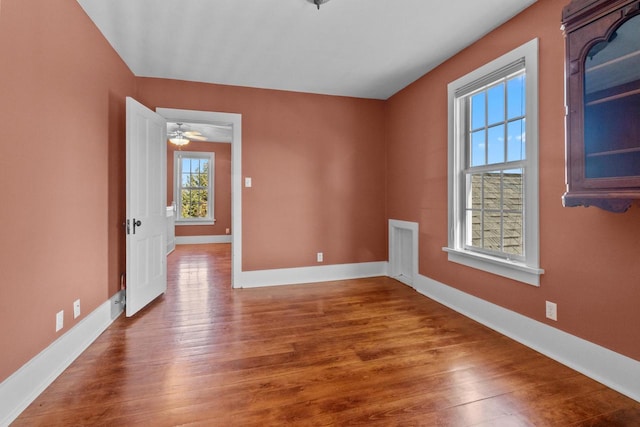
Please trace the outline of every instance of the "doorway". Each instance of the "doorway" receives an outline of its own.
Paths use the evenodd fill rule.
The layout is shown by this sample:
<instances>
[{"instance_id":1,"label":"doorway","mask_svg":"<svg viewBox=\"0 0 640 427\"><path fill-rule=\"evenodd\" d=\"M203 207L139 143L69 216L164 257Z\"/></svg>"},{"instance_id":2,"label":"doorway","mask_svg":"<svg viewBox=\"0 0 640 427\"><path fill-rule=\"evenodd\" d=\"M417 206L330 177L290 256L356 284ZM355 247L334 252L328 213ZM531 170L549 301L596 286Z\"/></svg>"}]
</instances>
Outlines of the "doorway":
<instances>
[{"instance_id":1,"label":"doorway","mask_svg":"<svg viewBox=\"0 0 640 427\"><path fill-rule=\"evenodd\" d=\"M242 211L241 182L242 176L241 169L242 135L241 128L242 114L230 113L164 108L157 108L156 112L170 122L190 122L206 124L217 124L230 126L232 130L231 149L231 220L232 224L231 237L231 256L232 260L231 277L231 287L237 287L237 280L240 276L241 272L242 236Z\"/></svg>"}]
</instances>

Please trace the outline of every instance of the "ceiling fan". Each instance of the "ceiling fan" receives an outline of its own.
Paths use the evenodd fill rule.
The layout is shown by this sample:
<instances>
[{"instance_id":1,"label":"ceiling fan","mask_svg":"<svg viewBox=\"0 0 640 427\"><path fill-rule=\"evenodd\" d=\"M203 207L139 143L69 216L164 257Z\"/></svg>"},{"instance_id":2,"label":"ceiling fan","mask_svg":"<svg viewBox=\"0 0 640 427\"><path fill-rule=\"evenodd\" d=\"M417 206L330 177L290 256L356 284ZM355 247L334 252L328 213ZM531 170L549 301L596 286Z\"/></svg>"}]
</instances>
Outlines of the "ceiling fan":
<instances>
[{"instance_id":1,"label":"ceiling fan","mask_svg":"<svg viewBox=\"0 0 640 427\"><path fill-rule=\"evenodd\" d=\"M167 135L170 142L176 145L180 146L188 144L192 140L204 141L207 140L200 132L194 131L189 131L187 126L182 123L178 122L173 130L169 131Z\"/></svg>"}]
</instances>

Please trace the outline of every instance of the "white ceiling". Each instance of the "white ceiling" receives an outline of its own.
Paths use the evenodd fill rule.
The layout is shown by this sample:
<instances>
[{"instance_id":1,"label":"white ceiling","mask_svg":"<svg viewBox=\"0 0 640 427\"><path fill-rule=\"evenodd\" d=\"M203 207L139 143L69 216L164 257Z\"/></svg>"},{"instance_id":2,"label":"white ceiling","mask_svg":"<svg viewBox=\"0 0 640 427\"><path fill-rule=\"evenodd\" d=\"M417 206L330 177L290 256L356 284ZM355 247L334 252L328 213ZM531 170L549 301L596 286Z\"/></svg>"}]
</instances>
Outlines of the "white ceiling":
<instances>
[{"instance_id":1,"label":"white ceiling","mask_svg":"<svg viewBox=\"0 0 640 427\"><path fill-rule=\"evenodd\" d=\"M378 99L387 99L441 63L532 4L537 0L331 0L319 9L307 0L77 0L136 76L164 78L222 84Z\"/></svg>"}]
</instances>

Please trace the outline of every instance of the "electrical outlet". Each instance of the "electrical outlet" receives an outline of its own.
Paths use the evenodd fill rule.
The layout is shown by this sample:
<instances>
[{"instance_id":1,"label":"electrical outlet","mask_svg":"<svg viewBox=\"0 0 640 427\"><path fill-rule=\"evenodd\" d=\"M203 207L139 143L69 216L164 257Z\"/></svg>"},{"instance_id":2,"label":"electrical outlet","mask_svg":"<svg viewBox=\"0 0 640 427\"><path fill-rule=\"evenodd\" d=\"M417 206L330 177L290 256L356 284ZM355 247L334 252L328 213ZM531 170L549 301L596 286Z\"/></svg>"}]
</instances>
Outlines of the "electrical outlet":
<instances>
[{"instance_id":1,"label":"electrical outlet","mask_svg":"<svg viewBox=\"0 0 640 427\"><path fill-rule=\"evenodd\" d=\"M80 300L78 299L76 300L75 300L73 304L74 314L74 319L80 316L81 312L80 307Z\"/></svg>"},{"instance_id":2,"label":"electrical outlet","mask_svg":"<svg viewBox=\"0 0 640 427\"><path fill-rule=\"evenodd\" d=\"M63 328L64 324L64 311L62 310L56 314L56 332L60 331Z\"/></svg>"},{"instance_id":3,"label":"electrical outlet","mask_svg":"<svg viewBox=\"0 0 640 427\"><path fill-rule=\"evenodd\" d=\"M318 252L317 255L317 262L323 262L323 254L322 252Z\"/></svg>"},{"instance_id":4,"label":"electrical outlet","mask_svg":"<svg viewBox=\"0 0 640 427\"><path fill-rule=\"evenodd\" d=\"M245 177L245 187L249 188L252 187L252 178L250 177Z\"/></svg>"},{"instance_id":5,"label":"electrical outlet","mask_svg":"<svg viewBox=\"0 0 640 427\"><path fill-rule=\"evenodd\" d=\"M557 304L552 302L546 301L546 317L552 320L557 321Z\"/></svg>"}]
</instances>

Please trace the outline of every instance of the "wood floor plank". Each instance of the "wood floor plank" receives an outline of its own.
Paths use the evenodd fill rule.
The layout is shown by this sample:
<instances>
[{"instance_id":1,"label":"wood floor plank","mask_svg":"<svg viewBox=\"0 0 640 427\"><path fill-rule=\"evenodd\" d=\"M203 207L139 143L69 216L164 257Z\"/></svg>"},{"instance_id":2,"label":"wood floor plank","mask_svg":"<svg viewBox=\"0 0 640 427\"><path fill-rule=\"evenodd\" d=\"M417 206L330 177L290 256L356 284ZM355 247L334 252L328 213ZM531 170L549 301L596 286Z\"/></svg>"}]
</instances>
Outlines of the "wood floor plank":
<instances>
[{"instance_id":1,"label":"wood floor plank","mask_svg":"<svg viewBox=\"0 0 640 427\"><path fill-rule=\"evenodd\" d=\"M350 425L383 426L640 426L640 404L421 295L394 280L385 277L266 288L233 290L230 286L231 254L229 244L179 246L168 260L168 292L132 318L121 317L14 421L16 426L125 426L346 426Z\"/></svg>"}]
</instances>

